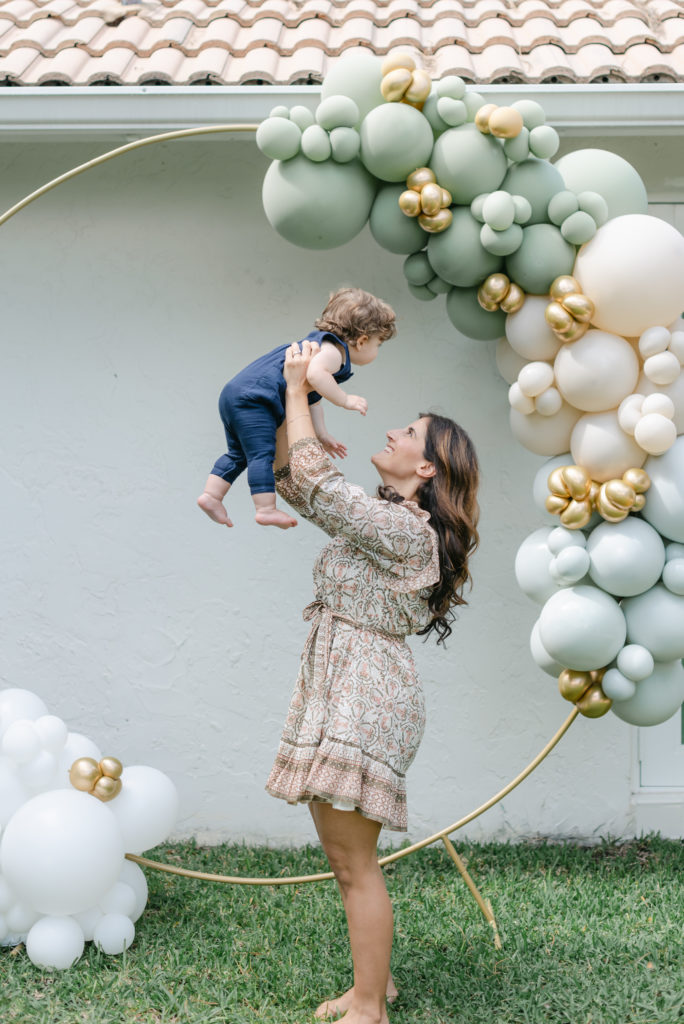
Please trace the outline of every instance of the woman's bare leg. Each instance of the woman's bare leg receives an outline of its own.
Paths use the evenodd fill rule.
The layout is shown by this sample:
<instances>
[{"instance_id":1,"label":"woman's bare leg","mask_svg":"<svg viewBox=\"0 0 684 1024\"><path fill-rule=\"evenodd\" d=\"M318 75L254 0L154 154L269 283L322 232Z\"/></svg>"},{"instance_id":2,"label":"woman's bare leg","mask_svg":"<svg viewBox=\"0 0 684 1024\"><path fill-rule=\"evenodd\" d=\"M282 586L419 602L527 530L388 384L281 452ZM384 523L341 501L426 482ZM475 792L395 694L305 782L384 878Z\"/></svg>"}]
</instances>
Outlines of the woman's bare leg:
<instances>
[{"instance_id":1,"label":"woman's bare leg","mask_svg":"<svg viewBox=\"0 0 684 1024\"><path fill-rule=\"evenodd\" d=\"M339 1010L346 1011L342 1019L349 1024L388 1024L386 1005L393 926L392 910L381 870L377 863L377 842L381 826L356 812L337 811L330 804L313 802L310 806L318 834L338 883L347 919L354 971L354 982L348 1007L346 996ZM328 1003L331 1012L338 1012L333 1000Z\"/></svg>"}]
</instances>

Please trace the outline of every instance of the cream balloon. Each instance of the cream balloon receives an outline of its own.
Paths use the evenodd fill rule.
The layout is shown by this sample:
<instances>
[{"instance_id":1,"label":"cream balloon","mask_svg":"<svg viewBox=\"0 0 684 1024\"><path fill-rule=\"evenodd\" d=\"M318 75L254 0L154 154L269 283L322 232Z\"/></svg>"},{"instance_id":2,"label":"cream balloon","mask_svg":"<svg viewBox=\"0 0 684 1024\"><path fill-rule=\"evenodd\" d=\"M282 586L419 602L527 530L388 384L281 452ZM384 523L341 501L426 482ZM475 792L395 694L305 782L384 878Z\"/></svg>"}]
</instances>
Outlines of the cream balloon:
<instances>
[{"instance_id":1,"label":"cream balloon","mask_svg":"<svg viewBox=\"0 0 684 1024\"><path fill-rule=\"evenodd\" d=\"M518 375L521 369L527 365L527 360L512 348L506 337L501 337L496 344L496 363L500 374L507 384L511 385L517 381Z\"/></svg>"},{"instance_id":2,"label":"cream balloon","mask_svg":"<svg viewBox=\"0 0 684 1024\"><path fill-rule=\"evenodd\" d=\"M666 386L659 386L652 382L642 373L637 386L637 391L646 396L657 393L667 396L672 401L674 408L673 421L675 425L677 435L684 434L684 373L680 374L674 382Z\"/></svg>"},{"instance_id":3,"label":"cream balloon","mask_svg":"<svg viewBox=\"0 0 684 1024\"><path fill-rule=\"evenodd\" d=\"M633 467L640 468L646 460L646 452L636 444L633 438L623 432L619 425L616 411L588 413L578 419L572 431L570 447L574 463L582 466L593 480L602 482L621 477L626 470Z\"/></svg>"},{"instance_id":4,"label":"cream balloon","mask_svg":"<svg viewBox=\"0 0 684 1024\"><path fill-rule=\"evenodd\" d=\"M555 415L545 416L537 412L525 415L512 408L509 415L509 421L512 432L518 441L529 450L539 455L552 456L568 450L575 425L581 415L580 411L565 403ZM640 454L645 458L645 452Z\"/></svg>"},{"instance_id":5,"label":"cream balloon","mask_svg":"<svg viewBox=\"0 0 684 1024\"><path fill-rule=\"evenodd\" d=\"M628 337L639 335L654 324L667 324L676 318L684 306L684 238L678 230L661 219L642 214L629 214L611 219L599 229L593 239L580 249L575 263L574 275L580 284L583 292L595 305L592 323L600 329Z\"/></svg>"},{"instance_id":6,"label":"cream balloon","mask_svg":"<svg viewBox=\"0 0 684 1024\"><path fill-rule=\"evenodd\" d=\"M624 398L633 392L639 376L639 362L633 347L621 337L603 331L591 329L579 340L560 349L554 363L554 371L557 385L565 400L571 405L586 412L599 412L616 408Z\"/></svg>"},{"instance_id":7,"label":"cream balloon","mask_svg":"<svg viewBox=\"0 0 684 1024\"><path fill-rule=\"evenodd\" d=\"M527 294L524 304L518 312L508 315L505 328L507 340L516 352L527 360L553 360L561 347L561 343L545 319L545 312L550 300L546 297Z\"/></svg>"}]
</instances>

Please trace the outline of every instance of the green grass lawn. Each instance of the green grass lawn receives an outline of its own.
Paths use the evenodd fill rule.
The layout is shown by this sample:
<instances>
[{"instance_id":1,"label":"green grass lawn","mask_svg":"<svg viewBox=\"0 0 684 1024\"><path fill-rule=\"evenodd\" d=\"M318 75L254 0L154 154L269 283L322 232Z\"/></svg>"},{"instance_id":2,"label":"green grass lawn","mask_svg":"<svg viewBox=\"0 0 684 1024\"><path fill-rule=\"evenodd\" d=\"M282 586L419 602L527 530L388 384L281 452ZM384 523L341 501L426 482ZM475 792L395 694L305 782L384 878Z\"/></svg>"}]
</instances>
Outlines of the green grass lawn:
<instances>
[{"instance_id":1,"label":"green grass lawn","mask_svg":"<svg viewBox=\"0 0 684 1024\"><path fill-rule=\"evenodd\" d=\"M483 895L492 901L504 946L496 951L491 931L442 846L436 846L405 858L385 869L397 924L392 967L401 996L390 1010L392 1024L673 1024L684 1021L684 843L651 839L586 848L562 844L484 845L456 843ZM30 963L23 949L0 951L0 1020L5 1024L202 1024L260 1022L267 1024L311 1024L314 1008L322 998L343 991L351 982L343 913L334 883L266 888L227 886L147 872L151 895L131 949L121 957L104 957L89 942L82 960L68 972L43 972ZM229 846L201 848L191 844L163 845L149 856L211 872L250 875L307 874L327 869L320 849L283 850Z\"/></svg>"}]
</instances>

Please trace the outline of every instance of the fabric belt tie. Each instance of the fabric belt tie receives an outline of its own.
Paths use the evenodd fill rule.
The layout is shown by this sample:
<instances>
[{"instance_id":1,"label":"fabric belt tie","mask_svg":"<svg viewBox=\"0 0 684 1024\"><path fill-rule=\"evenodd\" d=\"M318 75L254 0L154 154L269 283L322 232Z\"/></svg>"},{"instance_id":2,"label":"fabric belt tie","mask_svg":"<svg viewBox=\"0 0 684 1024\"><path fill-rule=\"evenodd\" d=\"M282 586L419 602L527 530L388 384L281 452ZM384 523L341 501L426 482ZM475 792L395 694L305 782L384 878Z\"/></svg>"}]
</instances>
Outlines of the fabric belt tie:
<instances>
[{"instance_id":1,"label":"fabric belt tie","mask_svg":"<svg viewBox=\"0 0 684 1024\"><path fill-rule=\"evenodd\" d=\"M335 619L342 621L357 628L371 631L391 640L404 642L406 634L390 632L377 627L360 623L343 614L333 610L322 601L316 600L307 605L303 611L303 619L312 623L311 628L305 643L304 654L308 659L312 646L314 650L314 673L317 678L325 678L331 648L333 623Z\"/></svg>"}]
</instances>

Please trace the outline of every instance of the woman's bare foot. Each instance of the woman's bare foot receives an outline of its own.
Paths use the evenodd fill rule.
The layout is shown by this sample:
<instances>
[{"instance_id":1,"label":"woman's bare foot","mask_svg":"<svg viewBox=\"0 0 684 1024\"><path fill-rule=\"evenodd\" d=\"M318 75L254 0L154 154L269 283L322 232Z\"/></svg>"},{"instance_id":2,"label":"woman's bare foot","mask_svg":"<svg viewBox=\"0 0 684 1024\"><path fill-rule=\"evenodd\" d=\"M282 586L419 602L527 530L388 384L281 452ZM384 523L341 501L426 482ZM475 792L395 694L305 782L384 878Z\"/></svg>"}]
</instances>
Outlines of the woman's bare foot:
<instances>
[{"instance_id":1,"label":"woman's bare foot","mask_svg":"<svg viewBox=\"0 0 684 1024\"><path fill-rule=\"evenodd\" d=\"M220 500L205 491L197 500L198 506L214 521L232 528L233 524L228 516L225 508Z\"/></svg>"},{"instance_id":2,"label":"woman's bare foot","mask_svg":"<svg viewBox=\"0 0 684 1024\"><path fill-rule=\"evenodd\" d=\"M340 1017L350 1009L353 1000L354 988L352 987L339 997L321 1003L315 1012L316 1019L324 1020L333 1020ZM388 1003L392 1004L398 996L398 992L391 976L387 985L386 993Z\"/></svg>"},{"instance_id":3,"label":"woman's bare foot","mask_svg":"<svg viewBox=\"0 0 684 1024\"><path fill-rule=\"evenodd\" d=\"M256 522L262 525L276 526L282 529L286 529L297 525L297 521L282 510L275 508L268 508L258 509L255 516Z\"/></svg>"}]
</instances>

